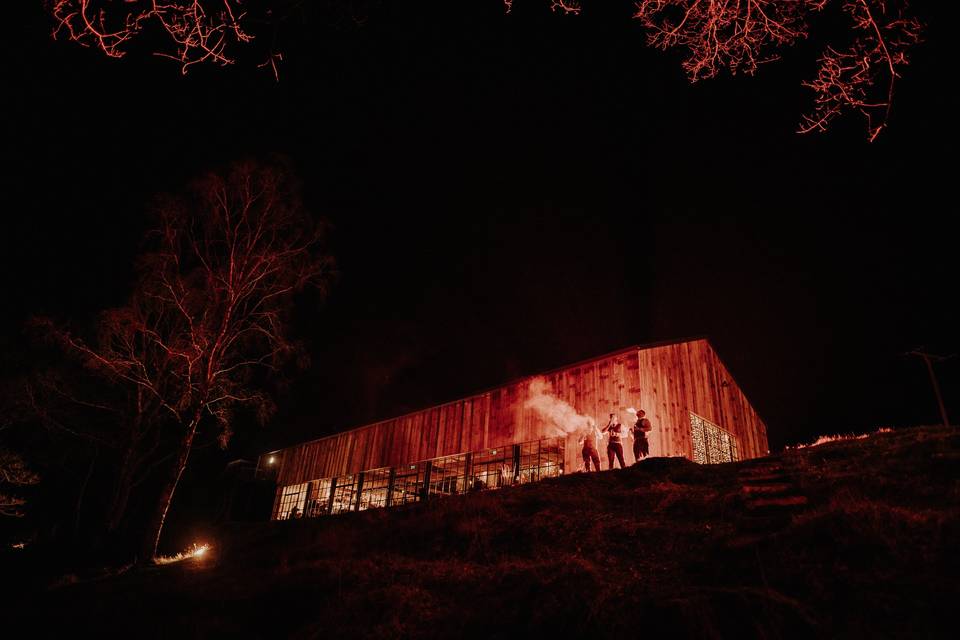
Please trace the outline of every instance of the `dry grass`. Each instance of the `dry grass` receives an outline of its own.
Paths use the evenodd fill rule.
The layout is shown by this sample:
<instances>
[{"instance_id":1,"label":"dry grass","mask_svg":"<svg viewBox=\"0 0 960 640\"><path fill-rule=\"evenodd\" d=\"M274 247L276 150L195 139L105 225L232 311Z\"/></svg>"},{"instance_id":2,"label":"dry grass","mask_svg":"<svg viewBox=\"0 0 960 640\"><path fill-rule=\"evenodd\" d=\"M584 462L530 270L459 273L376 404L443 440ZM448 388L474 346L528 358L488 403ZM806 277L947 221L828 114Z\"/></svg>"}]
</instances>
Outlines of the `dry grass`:
<instances>
[{"instance_id":1,"label":"dry grass","mask_svg":"<svg viewBox=\"0 0 960 640\"><path fill-rule=\"evenodd\" d=\"M777 527L743 543L746 512L739 472L755 462L702 467L680 459L652 459L625 471L573 475L543 483L390 510L357 513L323 520L236 525L221 530L210 558L128 574L96 584L65 587L34 601L20 612L55 628L57 620L70 621L71 628L96 628L104 635L389 638L633 637L640 635L680 637L943 637L959 593L956 577L960 562L960 433L931 428L882 433L789 451L773 460L811 501Z\"/></svg>"},{"instance_id":2,"label":"dry grass","mask_svg":"<svg viewBox=\"0 0 960 640\"><path fill-rule=\"evenodd\" d=\"M877 431L870 433L857 434L851 433L843 434L823 435L819 436L812 442L808 444L801 443L793 446L787 447L788 450L810 448L834 442L865 439L875 434L889 433L894 430L889 427L880 427Z\"/></svg>"}]
</instances>

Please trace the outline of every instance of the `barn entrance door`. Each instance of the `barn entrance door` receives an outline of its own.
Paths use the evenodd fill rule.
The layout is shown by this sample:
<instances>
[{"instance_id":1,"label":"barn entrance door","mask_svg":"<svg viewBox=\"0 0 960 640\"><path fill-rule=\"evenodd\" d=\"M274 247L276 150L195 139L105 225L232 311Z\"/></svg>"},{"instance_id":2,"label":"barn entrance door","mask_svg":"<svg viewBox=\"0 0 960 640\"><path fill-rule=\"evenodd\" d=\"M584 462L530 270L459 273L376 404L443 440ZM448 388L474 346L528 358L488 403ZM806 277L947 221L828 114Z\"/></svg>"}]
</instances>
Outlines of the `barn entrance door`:
<instances>
[{"instance_id":1,"label":"barn entrance door","mask_svg":"<svg viewBox=\"0 0 960 640\"><path fill-rule=\"evenodd\" d=\"M690 411L690 419L693 461L702 464L708 464L739 461L737 438L731 433L695 414Z\"/></svg>"}]
</instances>

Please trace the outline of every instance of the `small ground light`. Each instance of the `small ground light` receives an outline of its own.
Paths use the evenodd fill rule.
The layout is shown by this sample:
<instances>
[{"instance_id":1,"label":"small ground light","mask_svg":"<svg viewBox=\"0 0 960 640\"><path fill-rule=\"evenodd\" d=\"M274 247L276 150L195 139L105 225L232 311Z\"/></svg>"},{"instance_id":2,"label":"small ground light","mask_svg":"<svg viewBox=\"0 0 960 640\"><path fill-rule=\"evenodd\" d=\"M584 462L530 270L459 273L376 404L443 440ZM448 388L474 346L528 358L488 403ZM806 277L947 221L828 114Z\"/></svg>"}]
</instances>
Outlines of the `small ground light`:
<instances>
[{"instance_id":1,"label":"small ground light","mask_svg":"<svg viewBox=\"0 0 960 640\"><path fill-rule=\"evenodd\" d=\"M267 464L269 465L273 465L275 462L275 458L274 456L270 456L267 460Z\"/></svg>"},{"instance_id":2,"label":"small ground light","mask_svg":"<svg viewBox=\"0 0 960 640\"><path fill-rule=\"evenodd\" d=\"M202 558L211 547L211 545L205 544L195 543L188 549L173 556L161 556L156 558L156 563L163 565L179 562L189 558Z\"/></svg>"}]
</instances>

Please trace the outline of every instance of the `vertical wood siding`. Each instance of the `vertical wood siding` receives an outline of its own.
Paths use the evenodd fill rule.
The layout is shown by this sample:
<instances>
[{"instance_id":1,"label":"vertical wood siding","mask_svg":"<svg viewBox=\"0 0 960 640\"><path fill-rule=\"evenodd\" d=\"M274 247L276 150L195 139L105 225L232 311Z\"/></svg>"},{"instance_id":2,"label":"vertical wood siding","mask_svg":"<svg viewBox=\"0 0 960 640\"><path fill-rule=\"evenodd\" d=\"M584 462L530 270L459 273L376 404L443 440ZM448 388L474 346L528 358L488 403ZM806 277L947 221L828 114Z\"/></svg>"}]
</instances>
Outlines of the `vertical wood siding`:
<instances>
[{"instance_id":1,"label":"vertical wood siding","mask_svg":"<svg viewBox=\"0 0 960 640\"><path fill-rule=\"evenodd\" d=\"M653 425L650 440L652 456L692 456L689 412L695 413L736 435L742 459L767 454L766 428L706 339L642 348L634 348L544 374L554 393L582 414L592 416L600 426L606 423L608 412L617 412L626 426L628 406L645 409ZM554 428L542 422L536 413L523 407L531 377L484 393L292 447L273 454L280 458L277 480L280 486L489 448L556 435ZM580 463L575 436L568 437L565 464L569 473ZM629 437L624 444L626 461L633 462Z\"/></svg>"}]
</instances>

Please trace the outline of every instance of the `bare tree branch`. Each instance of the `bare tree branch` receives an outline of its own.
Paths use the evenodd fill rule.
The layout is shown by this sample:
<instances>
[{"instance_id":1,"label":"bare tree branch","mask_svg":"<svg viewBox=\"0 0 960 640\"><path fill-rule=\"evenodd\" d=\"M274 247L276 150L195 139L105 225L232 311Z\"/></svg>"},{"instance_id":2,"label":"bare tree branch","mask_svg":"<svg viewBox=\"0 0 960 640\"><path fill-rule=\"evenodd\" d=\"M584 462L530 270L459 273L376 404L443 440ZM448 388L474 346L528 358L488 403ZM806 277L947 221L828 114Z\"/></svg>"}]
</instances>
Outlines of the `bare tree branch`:
<instances>
[{"instance_id":1,"label":"bare tree branch","mask_svg":"<svg viewBox=\"0 0 960 640\"><path fill-rule=\"evenodd\" d=\"M648 43L660 49L685 48L689 55L682 64L691 81L714 77L723 67L732 72L755 73L759 65L779 58L778 50L809 36L809 14L823 10L828 4L839 5L849 18L854 40L849 47L827 46L821 58L817 79L802 83L816 92L814 112L803 117L799 132L824 131L833 119L847 112L858 112L866 116L868 141L874 141L889 122L895 81L899 76L899 68L907 64L907 51L920 41L922 26L916 18L908 16L906 0L736 0L639 0L635 16L648 30Z\"/></svg>"},{"instance_id":2,"label":"bare tree branch","mask_svg":"<svg viewBox=\"0 0 960 640\"><path fill-rule=\"evenodd\" d=\"M815 106L812 113L803 116L799 132L825 131L832 120L847 111L859 112L866 118L869 141L874 141L889 123L896 79L900 77L900 68L908 64L907 51L921 40L922 24L915 18L906 16L903 4L889 12L885 0L849 0L843 4L852 21L854 31L858 34L852 44L844 49L828 47L820 59L820 65L816 79L803 83L815 92Z\"/></svg>"},{"instance_id":3,"label":"bare tree branch","mask_svg":"<svg viewBox=\"0 0 960 640\"><path fill-rule=\"evenodd\" d=\"M40 476L29 469L24 461L17 454L0 448L0 516L13 517L22 517L24 513L22 508L26 503L25 499L9 491L9 487L16 488L33 485L40 482Z\"/></svg>"},{"instance_id":4,"label":"bare tree branch","mask_svg":"<svg viewBox=\"0 0 960 640\"><path fill-rule=\"evenodd\" d=\"M94 0L51 0L47 3L56 22L54 37L64 34L69 39L82 45L96 47L109 57L119 58L124 56L131 41L142 35L147 28L155 28L163 34L170 47L169 51L157 50L154 54L180 63L182 72L186 73L191 66L203 62L210 62L223 66L233 64L236 60L232 48L251 42L253 38L244 24L245 12L241 10L241 0Z\"/></svg>"}]
</instances>

